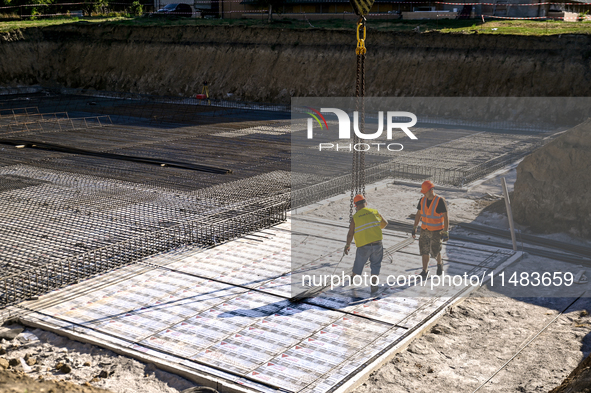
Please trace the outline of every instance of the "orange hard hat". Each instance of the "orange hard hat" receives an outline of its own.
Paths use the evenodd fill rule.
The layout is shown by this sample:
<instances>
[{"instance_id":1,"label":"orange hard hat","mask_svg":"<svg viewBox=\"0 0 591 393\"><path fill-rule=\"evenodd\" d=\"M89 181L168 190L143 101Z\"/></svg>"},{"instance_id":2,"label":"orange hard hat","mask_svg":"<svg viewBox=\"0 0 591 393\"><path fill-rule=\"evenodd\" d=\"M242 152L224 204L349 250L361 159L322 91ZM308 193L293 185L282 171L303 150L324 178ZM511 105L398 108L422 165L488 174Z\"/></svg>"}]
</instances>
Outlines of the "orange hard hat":
<instances>
[{"instance_id":1,"label":"orange hard hat","mask_svg":"<svg viewBox=\"0 0 591 393\"><path fill-rule=\"evenodd\" d=\"M431 189L435 187L433 183L429 180L422 182L421 191L421 193L425 194L426 193Z\"/></svg>"},{"instance_id":2,"label":"orange hard hat","mask_svg":"<svg viewBox=\"0 0 591 393\"><path fill-rule=\"evenodd\" d=\"M364 201L365 199L363 195L359 194L357 194L354 198L353 200L355 204L356 204L361 201Z\"/></svg>"}]
</instances>

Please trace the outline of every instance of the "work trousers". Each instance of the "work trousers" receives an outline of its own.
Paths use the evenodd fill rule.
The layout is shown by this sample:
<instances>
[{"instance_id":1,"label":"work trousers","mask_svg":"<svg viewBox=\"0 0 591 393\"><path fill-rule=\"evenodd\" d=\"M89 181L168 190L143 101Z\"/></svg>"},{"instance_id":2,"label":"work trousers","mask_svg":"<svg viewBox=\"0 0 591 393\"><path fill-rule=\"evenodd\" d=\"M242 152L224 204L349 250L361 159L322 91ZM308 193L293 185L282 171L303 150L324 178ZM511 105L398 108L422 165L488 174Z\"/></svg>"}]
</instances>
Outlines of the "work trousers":
<instances>
[{"instance_id":1,"label":"work trousers","mask_svg":"<svg viewBox=\"0 0 591 393\"><path fill-rule=\"evenodd\" d=\"M383 258L383 246L381 241L371 243L363 246L356 249L356 254L354 263L353 268L353 274L358 275L362 273L365 264L368 260L370 261L371 275L379 275L381 267L381 263Z\"/></svg>"}]
</instances>

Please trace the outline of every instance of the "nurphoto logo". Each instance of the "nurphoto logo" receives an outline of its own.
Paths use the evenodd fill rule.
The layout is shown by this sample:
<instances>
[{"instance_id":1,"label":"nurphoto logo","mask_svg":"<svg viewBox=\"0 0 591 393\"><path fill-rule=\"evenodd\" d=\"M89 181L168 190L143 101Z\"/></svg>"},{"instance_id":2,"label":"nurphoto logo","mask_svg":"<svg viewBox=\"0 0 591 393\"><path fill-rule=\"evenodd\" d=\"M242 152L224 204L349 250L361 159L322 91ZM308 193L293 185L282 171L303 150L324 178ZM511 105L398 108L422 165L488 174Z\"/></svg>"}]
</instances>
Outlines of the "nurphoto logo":
<instances>
[{"instance_id":1,"label":"nurphoto logo","mask_svg":"<svg viewBox=\"0 0 591 393\"><path fill-rule=\"evenodd\" d=\"M360 130L359 123L359 111L353 111L353 121L351 121L350 116L343 110L335 108L321 108L320 111L310 107L305 107L311 111L306 113L312 117L307 119L307 139L313 139L314 135L314 119L322 131L329 128L323 113L331 113L337 116L338 122L338 139L351 140L351 122L353 125L353 130L356 136L362 140L373 140L382 136L384 129L384 121L386 124L386 139L391 141L394 130L401 130L412 140L418 139L415 135L409 128L417 124L417 116L411 112L393 111L387 111L385 115L383 111L378 111L378 126L377 131L370 133L364 133ZM347 144L341 145L333 143L319 143L319 151L326 150L346 150L367 151L373 148L379 151L381 147L385 147L391 151L399 151L403 150L403 145L399 143L381 143L375 142L369 143L365 143ZM409 119L411 121L401 122L400 119Z\"/></svg>"}]
</instances>

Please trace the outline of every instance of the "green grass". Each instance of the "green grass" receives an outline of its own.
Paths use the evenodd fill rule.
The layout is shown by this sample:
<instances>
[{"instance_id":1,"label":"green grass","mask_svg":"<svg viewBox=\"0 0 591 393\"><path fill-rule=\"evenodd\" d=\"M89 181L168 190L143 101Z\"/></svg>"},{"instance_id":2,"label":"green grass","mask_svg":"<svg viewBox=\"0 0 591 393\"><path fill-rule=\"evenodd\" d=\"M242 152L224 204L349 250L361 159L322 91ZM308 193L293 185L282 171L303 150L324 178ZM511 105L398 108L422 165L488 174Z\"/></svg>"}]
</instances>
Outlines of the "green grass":
<instances>
[{"instance_id":1,"label":"green grass","mask_svg":"<svg viewBox=\"0 0 591 393\"><path fill-rule=\"evenodd\" d=\"M482 20L438 20L405 21L399 20L373 20L369 17L368 28L372 30L398 32L409 32L418 28L421 33L430 32L437 32L453 34L483 34L526 35L537 36L567 34L591 34L591 22L581 22L573 23L557 21L508 20L480 22ZM59 18L28 20L16 20L0 22L0 32L4 32L32 27L39 27L63 24L90 24L97 23L113 25L138 26L255 26L288 29L342 29L353 30L356 22L336 18L322 21L278 20L268 23L265 15L259 19L208 19L186 18L173 19L141 17L110 17L72 18L63 17Z\"/></svg>"},{"instance_id":2,"label":"green grass","mask_svg":"<svg viewBox=\"0 0 591 393\"><path fill-rule=\"evenodd\" d=\"M8 32L14 30L36 27L42 27L65 24L82 23L101 23L106 22L111 23L126 18L100 17L90 17L81 19L74 17L73 18L67 17L54 17L56 18L38 19L33 20L27 19L4 21L0 22L0 32Z\"/></svg>"},{"instance_id":3,"label":"green grass","mask_svg":"<svg viewBox=\"0 0 591 393\"><path fill-rule=\"evenodd\" d=\"M469 27L452 27L441 29L442 33L473 33L511 35L520 35L537 36L550 35L573 34L591 34L591 22L585 22L541 21L535 20L508 20L506 21L487 21L485 24L477 23Z\"/></svg>"}]
</instances>

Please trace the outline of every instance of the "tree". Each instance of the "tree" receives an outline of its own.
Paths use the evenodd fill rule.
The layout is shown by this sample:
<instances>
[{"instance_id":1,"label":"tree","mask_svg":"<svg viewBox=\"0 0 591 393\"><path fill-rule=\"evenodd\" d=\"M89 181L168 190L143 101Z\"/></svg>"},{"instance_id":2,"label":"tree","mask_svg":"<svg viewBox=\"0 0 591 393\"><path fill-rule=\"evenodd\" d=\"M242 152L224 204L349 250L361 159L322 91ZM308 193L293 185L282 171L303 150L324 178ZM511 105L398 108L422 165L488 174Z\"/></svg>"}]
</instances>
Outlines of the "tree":
<instances>
[{"instance_id":1,"label":"tree","mask_svg":"<svg viewBox=\"0 0 591 393\"><path fill-rule=\"evenodd\" d=\"M134 15L141 16L143 13L143 6L138 0L134 0L131 6L131 13Z\"/></svg>"},{"instance_id":2,"label":"tree","mask_svg":"<svg viewBox=\"0 0 591 393\"><path fill-rule=\"evenodd\" d=\"M284 0L256 0L256 5L263 7L267 7L268 9L268 21L269 23L273 20L272 19L273 8L277 9L281 6L283 5Z\"/></svg>"},{"instance_id":3,"label":"tree","mask_svg":"<svg viewBox=\"0 0 591 393\"><path fill-rule=\"evenodd\" d=\"M7 7L14 7L15 10L22 15L36 15L46 13L47 6L48 6L54 3L54 0L0 0L0 6Z\"/></svg>"},{"instance_id":4,"label":"tree","mask_svg":"<svg viewBox=\"0 0 591 393\"><path fill-rule=\"evenodd\" d=\"M87 16L92 16L93 13L100 14L104 14L108 13L109 1L107 0L86 0L82 7L84 11Z\"/></svg>"}]
</instances>

